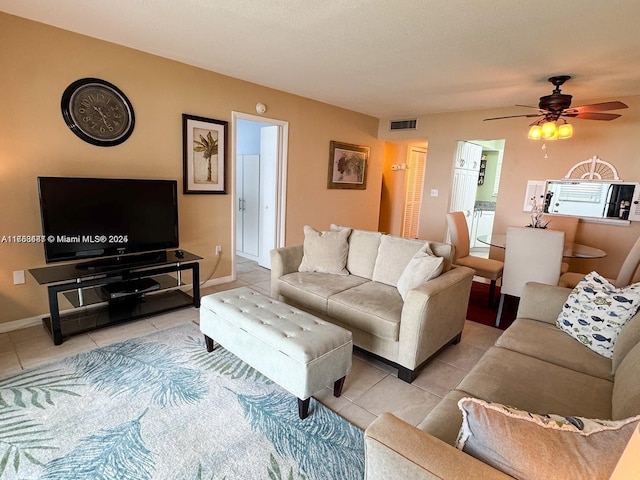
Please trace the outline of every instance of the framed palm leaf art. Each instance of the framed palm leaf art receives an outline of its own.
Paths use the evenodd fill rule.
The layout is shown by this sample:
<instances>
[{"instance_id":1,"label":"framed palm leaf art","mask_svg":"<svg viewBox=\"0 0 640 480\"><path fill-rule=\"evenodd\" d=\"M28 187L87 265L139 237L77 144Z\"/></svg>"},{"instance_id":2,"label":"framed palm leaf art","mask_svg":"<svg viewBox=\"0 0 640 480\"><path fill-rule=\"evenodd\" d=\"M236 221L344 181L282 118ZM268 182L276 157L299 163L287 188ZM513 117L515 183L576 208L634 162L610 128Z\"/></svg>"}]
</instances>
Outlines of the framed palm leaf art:
<instances>
[{"instance_id":1,"label":"framed palm leaf art","mask_svg":"<svg viewBox=\"0 0 640 480\"><path fill-rule=\"evenodd\" d=\"M227 156L227 130L228 122L190 115L182 114L183 136L183 194L226 194L227 182L226 178Z\"/></svg>"},{"instance_id":2,"label":"framed palm leaf art","mask_svg":"<svg viewBox=\"0 0 640 480\"><path fill-rule=\"evenodd\" d=\"M366 189L366 178L370 147L355 145L335 141L331 141L328 170L327 188L332 189Z\"/></svg>"}]
</instances>

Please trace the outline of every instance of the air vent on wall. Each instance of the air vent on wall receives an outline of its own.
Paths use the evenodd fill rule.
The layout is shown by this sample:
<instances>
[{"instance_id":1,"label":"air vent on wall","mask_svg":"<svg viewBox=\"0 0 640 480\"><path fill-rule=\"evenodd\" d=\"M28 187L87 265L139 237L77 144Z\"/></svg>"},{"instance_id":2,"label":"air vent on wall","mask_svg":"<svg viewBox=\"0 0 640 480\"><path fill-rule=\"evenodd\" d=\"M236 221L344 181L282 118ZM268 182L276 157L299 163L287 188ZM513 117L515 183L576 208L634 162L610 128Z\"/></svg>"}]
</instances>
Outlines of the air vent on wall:
<instances>
[{"instance_id":1,"label":"air vent on wall","mask_svg":"<svg viewBox=\"0 0 640 480\"><path fill-rule=\"evenodd\" d=\"M404 120L396 120L390 121L390 130L417 130L417 119L406 119Z\"/></svg>"}]
</instances>

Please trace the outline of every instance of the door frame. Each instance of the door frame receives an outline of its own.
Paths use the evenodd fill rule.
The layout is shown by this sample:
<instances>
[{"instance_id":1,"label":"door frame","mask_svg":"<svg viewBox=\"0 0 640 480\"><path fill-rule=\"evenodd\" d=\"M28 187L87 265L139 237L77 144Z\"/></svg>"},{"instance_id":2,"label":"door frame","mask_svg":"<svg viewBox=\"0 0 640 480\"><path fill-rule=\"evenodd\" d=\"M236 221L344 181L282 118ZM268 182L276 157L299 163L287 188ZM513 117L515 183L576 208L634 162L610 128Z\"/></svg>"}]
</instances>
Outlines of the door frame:
<instances>
[{"instance_id":1,"label":"door frame","mask_svg":"<svg viewBox=\"0 0 640 480\"><path fill-rule=\"evenodd\" d=\"M234 111L232 111L232 127L231 154L230 169L231 177L230 181L232 198L231 207L232 261L232 279L236 280L236 211L235 206L237 201L236 180L236 146L237 120L244 120L278 126L278 148L276 168L276 205L275 248L284 247L285 236L287 171L288 151L288 138L289 122L281 120Z\"/></svg>"}]
</instances>

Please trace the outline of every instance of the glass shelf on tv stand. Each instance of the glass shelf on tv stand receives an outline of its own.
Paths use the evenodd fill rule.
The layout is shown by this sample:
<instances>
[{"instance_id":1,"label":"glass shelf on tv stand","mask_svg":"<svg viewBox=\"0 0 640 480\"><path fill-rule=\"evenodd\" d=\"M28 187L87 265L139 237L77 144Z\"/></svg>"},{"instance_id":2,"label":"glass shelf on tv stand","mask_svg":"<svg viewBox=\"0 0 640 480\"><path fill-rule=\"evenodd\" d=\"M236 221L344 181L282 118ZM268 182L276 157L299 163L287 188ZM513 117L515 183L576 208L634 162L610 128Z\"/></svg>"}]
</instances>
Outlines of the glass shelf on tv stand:
<instances>
[{"instance_id":1,"label":"glass shelf on tv stand","mask_svg":"<svg viewBox=\"0 0 640 480\"><path fill-rule=\"evenodd\" d=\"M49 300L50 317L43 318L43 324L50 333L55 344L60 345L66 337L119 323L146 317L189 306L200 307L199 278L199 256L186 252L169 251L165 260L147 265L136 264L90 272L76 269L74 264L61 265L28 270L39 283L47 285ZM159 288L146 293L134 294L107 301L100 290L102 286L118 282L149 278L159 283ZM182 271L192 271L192 296L180 290ZM61 292L76 310L61 315L58 297Z\"/></svg>"},{"instance_id":2,"label":"glass shelf on tv stand","mask_svg":"<svg viewBox=\"0 0 640 480\"><path fill-rule=\"evenodd\" d=\"M101 290L101 286L94 286L68 291L63 293L64 297L69 301L74 308L87 307L108 302L109 300ZM183 282L178 283L178 278L168 274L149 276L159 284L159 289L144 294L146 295L152 295L156 292L162 291L174 288L178 288L187 285Z\"/></svg>"}]
</instances>

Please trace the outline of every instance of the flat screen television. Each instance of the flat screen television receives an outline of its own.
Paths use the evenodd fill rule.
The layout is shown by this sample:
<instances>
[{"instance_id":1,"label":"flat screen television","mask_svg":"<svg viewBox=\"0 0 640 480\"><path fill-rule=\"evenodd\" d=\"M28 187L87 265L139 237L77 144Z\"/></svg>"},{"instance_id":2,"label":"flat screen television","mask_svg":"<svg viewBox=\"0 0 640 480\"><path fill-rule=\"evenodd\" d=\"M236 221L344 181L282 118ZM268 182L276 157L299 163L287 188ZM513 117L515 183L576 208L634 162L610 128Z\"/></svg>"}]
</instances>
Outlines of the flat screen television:
<instances>
[{"instance_id":1,"label":"flat screen television","mask_svg":"<svg viewBox=\"0 0 640 480\"><path fill-rule=\"evenodd\" d=\"M59 177L38 177L38 184L46 263L100 257L110 257L145 252L157 252L179 247L178 226L177 181L171 180ZM112 257L103 262L97 261L79 264L79 268L91 268L108 265Z\"/></svg>"}]
</instances>

